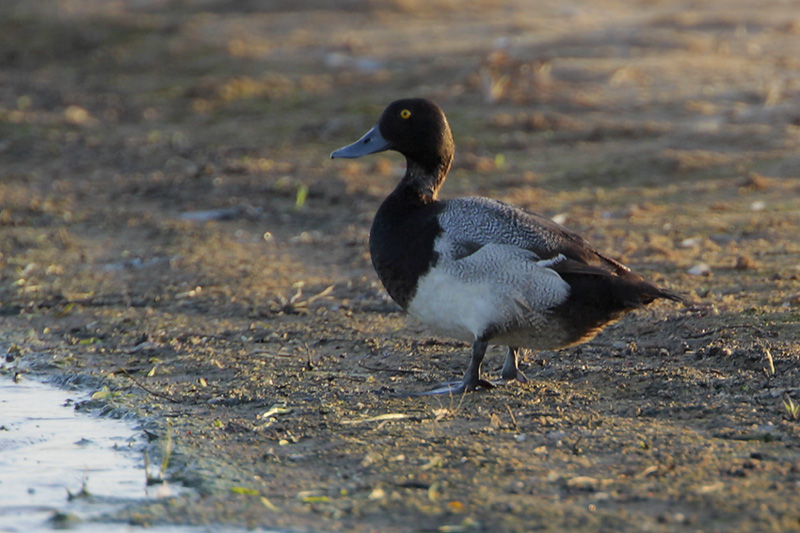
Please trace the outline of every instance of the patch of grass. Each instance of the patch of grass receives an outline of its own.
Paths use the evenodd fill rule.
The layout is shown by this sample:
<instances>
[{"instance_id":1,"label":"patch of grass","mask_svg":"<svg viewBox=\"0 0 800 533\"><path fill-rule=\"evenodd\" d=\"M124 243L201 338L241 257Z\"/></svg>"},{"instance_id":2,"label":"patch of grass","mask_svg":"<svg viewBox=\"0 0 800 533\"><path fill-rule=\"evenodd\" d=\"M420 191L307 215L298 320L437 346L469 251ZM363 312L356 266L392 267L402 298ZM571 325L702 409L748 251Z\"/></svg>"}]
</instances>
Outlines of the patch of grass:
<instances>
[{"instance_id":1,"label":"patch of grass","mask_svg":"<svg viewBox=\"0 0 800 533\"><path fill-rule=\"evenodd\" d=\"M121 391L111 391L108 386L104 386L101 390L96 392L92 394L91 399L94 400L101 400L106 402L110 404L114 404L118 402L124 398L130 396L125 393Z\"/></svg>"},{"instance_id":2,"label":"patch of grass","mask_svg":"<svg viewBox=\"0 0 800 533\"><path fill-rule=\"evenodd\" d=\"M788 417L792 420L798 420L800 417L800 404L796 404L792 399L792 398L787 395L783 401L783 405L786 411Z\"/></svg>"},{"instance_id":3,"label":"patch of grass","mask_svg":"<svg viewBox=\"0 0 800 533\"><path fill-rule=\"evenodd\" d=\"M167 474L173 446L172 434L172 426L171 421L168 421L165 435L161 444L161 464L158 472L154 474L151 471L149 453L145 449L144 457L145 465L146 483L148 486L156 484L160 484L165 482L167 478Z\"/></svg>"}]
</instances>

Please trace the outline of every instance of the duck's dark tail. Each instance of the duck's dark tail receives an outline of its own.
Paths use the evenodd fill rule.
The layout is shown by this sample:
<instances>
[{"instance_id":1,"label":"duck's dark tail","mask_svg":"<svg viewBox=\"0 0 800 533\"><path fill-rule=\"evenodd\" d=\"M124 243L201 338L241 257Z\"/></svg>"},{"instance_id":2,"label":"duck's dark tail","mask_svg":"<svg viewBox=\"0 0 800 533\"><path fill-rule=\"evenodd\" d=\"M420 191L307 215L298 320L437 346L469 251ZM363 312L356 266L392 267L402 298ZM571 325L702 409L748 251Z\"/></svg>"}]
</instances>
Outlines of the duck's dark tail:
<instances>
[{"instance_id":1,"label":"duck's dark tail","mask_svg":"<svg viewBox=\"0 0 800 533\"><path fill-rule=\"evenodd\" d=\"M654 286L657 290L656 298L662 298L671 300L680 303L684 305L690 305L691 301L687 298L680 294L670 290Z\"/></svg>"},{"instance_id":2,"label":"duck's dark tail","mask_svg":"<svg viewBox=\"0 0 800 533\"><path fill-rule=\"evenodd\" d=\"M555 264L552 268L571 286L571 299L581 300L590 306L596 306L611 313L641 307L661 298L675 301L686 305L690 303L684 296L670 290L659 287L645 279L637 273L626 268L622 269L611 270L602 266L589 265L573 260L565 260Z\"/></svg>"}]
</instances>

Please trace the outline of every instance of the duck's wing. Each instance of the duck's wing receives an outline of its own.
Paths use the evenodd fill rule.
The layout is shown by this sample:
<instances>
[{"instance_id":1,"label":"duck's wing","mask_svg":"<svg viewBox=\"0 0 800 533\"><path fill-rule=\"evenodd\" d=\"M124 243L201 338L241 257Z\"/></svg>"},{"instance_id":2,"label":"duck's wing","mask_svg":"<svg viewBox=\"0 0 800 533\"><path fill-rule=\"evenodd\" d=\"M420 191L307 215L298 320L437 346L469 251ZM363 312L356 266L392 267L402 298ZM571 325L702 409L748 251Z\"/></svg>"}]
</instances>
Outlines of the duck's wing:
<instances>
[{"instance_id":1,"label":"duck's wing","mask_svg":"<svg viewBox=\"0 0 800 533\"><path fill-rule=\"evenodd\" d=\"M532 252L538 259L550 259L561 255L575 262L598 267L615 274L624 276L631 272L629 268L596 250L582 237L547 218L495 200L477 197L448 200L439 216L439 223L443 232L443 237L452 242L455 250L473 251L490 243L511 245Z\"/></svg>"},{"instance_id":2,"label":"duck's wing","mask_svg":"<svg viewBox=\"0 0 800 533\"><path fill-rule=\"evenodd\" d=\"M442 231L439 247L440 251L449 249L452 257L458 259L475 252L484 246L491 244L509 245L531 253L535 259L542 261L552 260L552 264L548 267L569 283L574 293L579 290L587 293L603 287L611 291L608 296L626 307L638 307L658 298L666 298L681 302L686 302L682 296L649 283L640 275L619 262L599 252L582 237L547 218L494 200L475 197L448 201L438 218Z\"/></svg>"}]
</instances>

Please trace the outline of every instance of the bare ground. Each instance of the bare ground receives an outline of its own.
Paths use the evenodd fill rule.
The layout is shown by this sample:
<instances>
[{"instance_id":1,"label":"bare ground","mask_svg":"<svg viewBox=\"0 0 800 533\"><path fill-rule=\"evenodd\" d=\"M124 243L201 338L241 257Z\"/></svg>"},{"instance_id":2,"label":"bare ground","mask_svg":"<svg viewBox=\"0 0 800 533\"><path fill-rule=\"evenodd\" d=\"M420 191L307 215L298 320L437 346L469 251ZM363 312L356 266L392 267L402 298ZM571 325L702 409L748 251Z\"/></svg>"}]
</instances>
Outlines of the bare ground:
<instances>
[{"instance_id":1,"label":"bare ground","mask_svg":"<svg viewBox=\"0 0 800 533\"><path fill-rule=\"evenodd\" d=\"M787 531L800 529L800 424L795 406L800 402L800 58L800 15L784 2L539 2L481 0L293 2L64 2L4 2L0 19L0 346L9 354L3 371L112 391L81 407L140 416L162 450L168 434L175 447L167 477L198 489L194 494L130 509L117 518L135 523L222 523L305 531L625 531ZM364 133L390 100L415 94L441 103L455 131L459 154L443 195L488 195L555 217L612 255L697 302L688 308L665 302L631 315L588 344L568 350L527 354L528 383L455 398L406 398L398 394L459 377L468 359L468 346L431 335L390 303L371 270L366 244L371 216L398 178L402 162L393 154L352 162L329 162L327 153ZM487 368L495 375L503 358L495 347Z\"/></svg>"}]
</instances>

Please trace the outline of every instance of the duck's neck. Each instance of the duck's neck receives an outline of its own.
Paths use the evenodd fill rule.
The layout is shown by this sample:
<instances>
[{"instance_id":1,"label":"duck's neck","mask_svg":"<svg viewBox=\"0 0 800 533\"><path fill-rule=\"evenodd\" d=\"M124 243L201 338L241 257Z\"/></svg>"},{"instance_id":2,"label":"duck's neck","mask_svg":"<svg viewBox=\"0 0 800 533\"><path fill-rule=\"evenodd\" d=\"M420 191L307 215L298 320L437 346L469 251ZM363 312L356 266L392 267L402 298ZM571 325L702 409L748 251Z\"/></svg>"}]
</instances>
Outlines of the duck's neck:
<instances>
[{"instance_id":1,"label":"duck's neck","mask_svg":"<svg viewBox=\"0 0 800 533\"><path fill-rule=\"evenodd\" d=\"M403 201L410 202L416 205L425 205L435 202L438 198L438 192L443 184L452 163L453 155L449 154L428 165L423 165L407 158L407 168L404 176L392 194L399 196Z\"/></svg>"}]
</instances>

